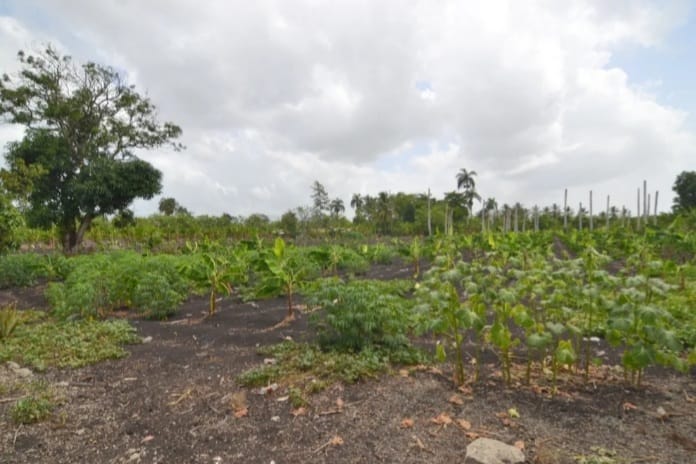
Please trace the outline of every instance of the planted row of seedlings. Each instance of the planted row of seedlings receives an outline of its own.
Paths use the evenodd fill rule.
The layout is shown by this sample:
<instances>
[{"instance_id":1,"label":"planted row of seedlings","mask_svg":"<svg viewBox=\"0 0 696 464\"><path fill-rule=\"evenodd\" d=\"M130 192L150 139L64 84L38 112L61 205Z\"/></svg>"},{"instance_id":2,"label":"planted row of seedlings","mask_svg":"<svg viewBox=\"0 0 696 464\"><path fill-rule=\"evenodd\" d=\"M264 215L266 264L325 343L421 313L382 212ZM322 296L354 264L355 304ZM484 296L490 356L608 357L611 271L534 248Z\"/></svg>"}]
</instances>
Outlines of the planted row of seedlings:
<instances>
[{"instance_id":1,"label":"planted row of seedlings","mask_svg":"<svg viewBox=\"0 0 696 464\"><path fill-rule=\"evenodd\" d=\"M605 340L618 352L626 379L639 386L647 368L657 365L669 367L683 372L696 363L696 316L684 308L696 306L696 291L692 281L684 281L684 267L656 258L647 246L638 246L634 253L627 257L618 270L608 266L616 261L587 243L573 259L554 257L551 241L490 235L483 251L480 247L474 255L463 260L461 249L455 241L442 241L432 267L424 275L416 290L417 308L424 328L440 337L437 353L439 359L450 358L454 366L454 378L459 383L480 377L481 354L488 348L496 353L503 379L509 384L513 382L513 361L522 360L525 381L529 383L536 369L540 377L550 377L554 390L560 370L578 373L586 381L590 378L592 366L601 362L592 346L599 339ZM473 343L472 363L465 355L467 342ZM475 366L472 373L466 372L469 364Z\"/></svg>"}]
</instances>

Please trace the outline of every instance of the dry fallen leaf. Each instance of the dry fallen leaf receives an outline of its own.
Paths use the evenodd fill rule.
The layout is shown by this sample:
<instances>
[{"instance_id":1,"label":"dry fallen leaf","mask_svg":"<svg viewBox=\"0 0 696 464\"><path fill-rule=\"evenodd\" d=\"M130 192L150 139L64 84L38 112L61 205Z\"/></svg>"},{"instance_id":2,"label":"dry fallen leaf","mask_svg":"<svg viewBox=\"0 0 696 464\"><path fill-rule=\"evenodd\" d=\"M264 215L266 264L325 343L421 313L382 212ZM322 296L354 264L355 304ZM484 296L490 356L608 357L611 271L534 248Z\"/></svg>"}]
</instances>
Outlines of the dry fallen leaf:
<instances>
[{"instance_id":1,"label":"dry fallen leaf","mask_svg":"<svg viewBox=\"0 0 696 464\"><path fill-rule=\"evenodd\" d=\"M622 407L624 411L636 410L637 408L637 406L629 402L624 402Z\"/></svg>"},{"instance_id":2,"label":"dry fallen leaf","mask_svg":"<svg viewBox=\"0 0 696 464\"><path fill-rule=\"evenodd\" d=\"M403 369L399 370L399 375L402 377L409 377L410 374L408 370L406 369Z\"/></svg>"},{"instance_id":3,"label":"dry fallen leaf","mask_svg":"<svg viewBox=\"0 0 696 464\"><path fill-rule=\"evenodd\" d=\"M464 400L463 399L460 395L455 394L451 396L448 401L453 404L459 405L463 405L464 404Z\"/></svg>"},{"instance_id":4,"label":"dry fallen leaf","mask_svg":"<svg viewBox=\"0 0 696 464\"><path fill-rule=\"evenodd\" d=\"M473 391L471 387L467 385L462 385L458 387L458 390L468 396L471 396L473 393Z\"/></svg>"},{"instance_id":5,"label":"dry fallen leaf","mask_svg":"<svg viewBox=\"0 0 696 464\"><path fill-rule=\"evenodd\" d=\"M241 409L247 408L247 399L245 391L239 391L232 394L229 398L230 408L234 411Z\"/></svg>"},{"instance_id":6,"label":"dry fallen leaf","mask_svg":"<svg viewBox=\"0 0 696 464\"><path fill-rule=\"evenodd\" d=\"M456 422L462 429L467 431L470 430L472 426L470 422L464 419L457 419Z\"/></svg>"},{"instance_id":7,"label":"dry fallen leaf","mask_svg":"<svg viewBox=\"0 0 696 464\"><path fill-rule=\"evenodd\" d=\"M424 444L421 440L420 438L415 435L414 435L411 437L415 440L416 444L417 447L422 450L426 450L426 448Z\"/></svg>"},{"instance_id":8,"label":"dry fallen leaf","mask_svg":"<svg viewBox=\"0 0 696 464\"><path fill-rule=\"evenodd\" d=\"M480 436L478 433L474 432L466 432L465 434L467 438L471 439L472 440L478 439Z\"/></svg>"},{"instance_id":9,"label":"dry fallen leaf","mask_svg":"<svg viewBox=\"0 0 696 464\"><path fill-rule=\"evenodd\" d=\"M414 422L413 419L409 418L404 418L401 422L400 426L402 427L400 428L411 428L414 426Z\"/></svg>"},{"instance_id":10,"label":"dry fallen leaf","mask_svg":"<svg viewBox=\"0 0 696 464\"><path fill-rule=\"evenodd\" d=\"M453 422L452 418L448 415L445 413L441 413L436 417L432 418L431 421L432 422L438 425L445 427Z\"/></svg>"},{"instance_id":11,"label":"dry fallen leaf","mask_svg":"<svg viewBox=\"0 0 696 464\"><path fill-rule=\"evenodd\" d=\"M246 407L242 408L241 408L234 411L234 417L237 418L242 418L247 416L248 414L248 408Z\"/></svg>"},{"instance_id":12,"label":"dry fallen leaf","mask_svg":"<svg viewBox=\"0 0 696 464\"><path fill-rule=\"evenodd\" d=\"M335 403L339 411L342 410L345 405L344 401L340 398L338 398Z\"/></svg>"},{"instance_id":13,"label":"dry fallen leaf","mask_svg":"<svg viewBox=\"0 0 696 464\"><path fill-rule=\"evenodd\" d=\"M329 442L331 446L339 446L344 444L344 442L342 438L340 436L336 435Z\"/></svg>"},{"instance_id":14,"label":"dry fallen leaf","mask_svg":"<svg viewBox=\"0 0 696 464\"><path fill-rule=\"evenodd\" d=\"M155 438L154 435L146 435L141 441L141 443L146 443L154 439Z\"/></svg>"},{"instance_id":15,"label":"dry fallen leaf","mask_svg":"<svg viewBox=\"0 0 696 464\"><path fill-rule=\"evenodd\" d=\"M524 441L520 440L519 440L514 443L514 445L515 447L522 451L524 451L525 447L525 445Z\"/></svg>"},{"instance_id":16,"label":"dry fallen leaf","mask_svg":"<svg viewBox=\"0 0 696 464\"><path fill-rule=\"evenodd\" d=\"M293 409L291 412L291 413L294 417L303 416L307 414L307 409L304 407L298 407L300 408Z\"/></svg>"}]
</instances>

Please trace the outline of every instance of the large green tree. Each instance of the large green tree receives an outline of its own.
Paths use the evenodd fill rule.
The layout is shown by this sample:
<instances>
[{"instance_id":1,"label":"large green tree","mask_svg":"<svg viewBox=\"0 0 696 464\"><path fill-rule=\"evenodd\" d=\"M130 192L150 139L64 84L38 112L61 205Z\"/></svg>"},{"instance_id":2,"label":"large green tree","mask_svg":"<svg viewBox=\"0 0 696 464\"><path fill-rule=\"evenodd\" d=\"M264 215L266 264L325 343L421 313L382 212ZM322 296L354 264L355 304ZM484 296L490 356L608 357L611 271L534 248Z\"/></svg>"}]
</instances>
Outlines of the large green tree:
<instances>
[{"instance_id":1,"label":"large green tree","mask_svg":"<svg viewBox=\"0 0 696 464\"><path fill-rule=\"evenodd\" d=\"M682 171L677 177L673 186L673 191L678 195L674 199L673 209L678 212L681 211L687 211L692 209L696 209L696 171Z\"/></svg>"},{"instance_id":2,"label":"large green tree","mask_svg":"<svg viewBox=\"0 0 696 464\"><path fill-rule=\"evenodd\" d=\"M101 215L122 211L136 198L150 199L161 190L161 173L148 163L135 157L134 150L151 149L170 143L177 150L183 146L173 142L182 132L175 124L158 122L156 109L149 99L139 94L132 85L126 84L114 69L94 63L75 64L69 56L63 56L50 46L46 50L33 54L18 53L21 71L12 77L4 73L0 82L0 113L9 123L25 125L24 140L10 144L5 154L8 168L1 172L6 188L17 197L25 208L29 222L38 225L57 225L65 252L72 252L77 248L93 220Z\"/></svg>"}]
</instances>

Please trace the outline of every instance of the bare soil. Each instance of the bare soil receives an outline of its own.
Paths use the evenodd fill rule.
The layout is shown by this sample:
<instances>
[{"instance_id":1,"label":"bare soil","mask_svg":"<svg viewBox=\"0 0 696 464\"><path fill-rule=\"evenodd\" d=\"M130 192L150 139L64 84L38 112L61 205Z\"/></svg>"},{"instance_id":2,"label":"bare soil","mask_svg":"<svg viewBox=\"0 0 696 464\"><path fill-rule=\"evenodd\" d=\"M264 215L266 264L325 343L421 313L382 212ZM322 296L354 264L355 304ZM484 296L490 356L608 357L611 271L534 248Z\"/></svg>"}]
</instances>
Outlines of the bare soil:
<instances>
[{"instance_id":1,"label":"bare soil","mask_svg":"<svg viewBox=\"0 0 696 464\"><path fill-rule=\"evenodd\" d=\"M62 399L51 420L31 426L17 426L9 419L10 398L0 395L0 463L369 463L373 462L406 463L462 462L467 445L477 437L488 437L523 446L529 463L575 463L574 455L589 454L593 446L615 451L623 463L696 464L696 375L681 375L659 370L648 373L641 389L630 388L609 367L598 370L592 383L562 383L561 391L552 396L547 386L505 388L494 365L485 367L482 381L458 391L447 367L398 369L379 378L350 385L335 385L313 397L305 414L295 415L284 387L264 395L239 387L234 379L245 370L263 363L257 348L287 339L311 339L307 315L301 313L288 325L268 330L284 318L287 309L282 298L246 304L230 298L222 302L217 315L205 319L206 299L191 298L173 320L163 322L132 320L140 336L152 341L128 347L129 357L74 370L51 370L33 375L52 384ZM16 300L19 307L44 307L40 288L0 291L0 301ZM382 266L369 271L372 278L408 277L411 271L401 266ZM239 418L234 415L233 398L246 400L249 414ZM5 367L0 368L0 382L12 375Z\"/></svg>"}]
</instances>

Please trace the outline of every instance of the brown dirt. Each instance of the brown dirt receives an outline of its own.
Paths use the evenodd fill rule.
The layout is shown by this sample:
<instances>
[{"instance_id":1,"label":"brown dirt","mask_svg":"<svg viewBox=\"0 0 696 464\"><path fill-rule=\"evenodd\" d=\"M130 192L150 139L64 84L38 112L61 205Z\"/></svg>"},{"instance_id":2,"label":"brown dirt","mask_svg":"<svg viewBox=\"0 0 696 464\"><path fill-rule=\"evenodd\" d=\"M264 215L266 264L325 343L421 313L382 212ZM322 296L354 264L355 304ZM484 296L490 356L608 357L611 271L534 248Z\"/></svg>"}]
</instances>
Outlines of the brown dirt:
<instances>
[{"instance_id":1,"label":"brown dirt","mask_svg":"<svg viewBox=\"0 0 696 464\"><path fill-rule=\"evenodd\" d=\"M267 396L240 388L234 380L243 371L264 362L256 347L281 341L288 336L298 341L310 336L305 314L286 326L267 330L285 317L285 300L277 299L245 304L229 299L221 303L218 315L204 320L205 299L192 299L183 307L178 318L168 322L133 321L141 337L152 337L152 342L130 346L130 357L74 370L53 370L35 375L55 385L64 400L48 422L18 427L8 419L9 401L0 402L0 462L5 463L291 463L404 463L461 462L467 445L478 435L510 442L523 441L529 463L573 463L575 454L588 453L593 445L616 451L626 462L696 464L696 377L660 372L649 374L642 389L628 388L605 370L609 379L601 383L567 384L554 397L545 389L524 387L505 388L493 366L485 370L489 375L469 391L458 391L450 380L450 372L426 368L388 374L380 378L352 385L336 385L313 397L307 414L294 417L283 388ZM249 414L237 419L229 403L244 390ZM438 425L431 420L442 413L471 423L469 431L456 424ZM390 271L387 266L375 272L384 276L401 274L402 265ZM659 419L657 409L662 406L669 416ZM513 407L521 417L512 418L506 413ZM413 427L402 427L403 419L413 419ZM342 445L329 443L336 435L342 439ZM339 410L335 403L340 397L344 404ZM449 401L456 393L462 401Z\"/></svg>"}]
</instances>

